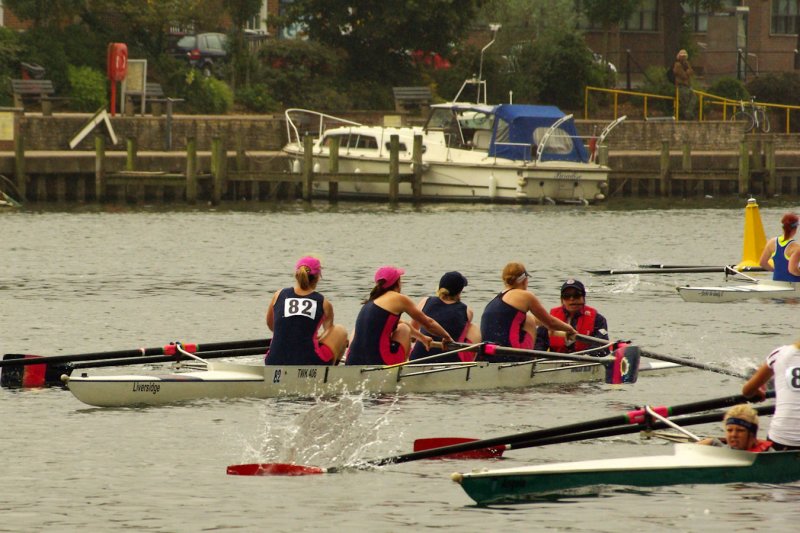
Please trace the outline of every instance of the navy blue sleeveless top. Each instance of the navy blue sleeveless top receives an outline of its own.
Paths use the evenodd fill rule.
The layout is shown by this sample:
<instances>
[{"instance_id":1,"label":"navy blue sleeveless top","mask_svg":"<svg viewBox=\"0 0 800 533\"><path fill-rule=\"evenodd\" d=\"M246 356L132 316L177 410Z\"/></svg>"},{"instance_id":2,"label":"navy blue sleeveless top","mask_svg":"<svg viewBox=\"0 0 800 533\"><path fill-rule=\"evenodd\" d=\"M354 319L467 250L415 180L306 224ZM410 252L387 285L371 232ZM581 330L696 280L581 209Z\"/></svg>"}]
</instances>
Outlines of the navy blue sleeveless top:
<instances>
[{"instance_id":1,"label":"navy blue sleeveless top","mask_svg":"<svg viewBox=\"0 0 800 533\"><path fill-rule=\"evenodd\" d=\"M266 365L312 365L327 364L317 356L318 345L317 332L321 325L324 313L323 306L324 298L318 291L305 296L298 296L292 287L281 290L273 307L274 312L273 335L265 361Z\"/></svg>"},{"instance_id":2,"label":"navy blue sleeveless top","mask_svg":"<svg viewBox=\"0 0 800 533\"><path fill-rule=\"evenodd\" d=\"M428 298L422 309L424 313L439 323L450 335L453 340L462 342L466 333L466 327L468 323L467 312L467 306L461 301L449 304L444 302L438 297L433 296ZM425 347L421 342L416 342L409 356L411 360L436 354L443 353L441 349L433 348L429 351L425 351ZM461 362L458 353L434 359L433 362ZM434 338L435 341L441 341L441 337L433 335L422 327L421 332Z\"/></svg>"},{"instance_id":3,"label":"navy blue sleeveless top","mask_svg":"<svg viewBox=\"0 0 800 533\"><path fill-rule=\"evenodd\" d=\"M533 337L524 328L526 314L502 300L503 296L509 291L502 291L485 308L481 318L481 334L483 342L492 343L500 346L529 349L533 347ZM479 355L477 359L497 362L504 361L518 361L521 359L511 356L499 356L495 355L489 356Z\"/></svg>"},{"instance_id":4,"label":"navy blue sleeveless top","mask_svg":"<svg viewBox=\"0 0 800 533\"><path fill-rule=\"evenodd\" d=\"M391 341L391 337L396 328L400 318L400 314L394 314L382 308L371 300L363 305L357 317L353 339L350 344L346 361L346 365L374 365L395 364L405 359L404 350L396 343Z\"/></svg>"}]
</instances>

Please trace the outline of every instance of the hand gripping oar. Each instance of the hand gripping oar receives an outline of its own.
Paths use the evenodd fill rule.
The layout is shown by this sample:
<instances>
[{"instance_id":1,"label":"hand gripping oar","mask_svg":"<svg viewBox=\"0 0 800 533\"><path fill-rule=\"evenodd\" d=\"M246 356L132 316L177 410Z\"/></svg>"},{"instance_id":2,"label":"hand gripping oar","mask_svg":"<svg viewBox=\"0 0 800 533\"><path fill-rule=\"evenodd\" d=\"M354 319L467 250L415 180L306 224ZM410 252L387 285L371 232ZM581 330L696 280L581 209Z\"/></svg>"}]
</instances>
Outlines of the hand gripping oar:
<instances>
[{"instance_id":1,"label":"hand gripping oar","mask_svg":"<svg viewBox=\"0 0 800 533\"><path fill-rule=\"evenodd\" d=\"M460 443L448 446L364 461L361 466L380 466L390 464L395 464L500 446L516 448L535 440L569 435L604 428L640 424L646 421L646 410L636 409L623 414L601 419L492 438ZM231 475L299 475L341 472L349 467L331 467L327 468L279 463L254 463L256 464L232 465L227 467L227 473ZM655 407L655 411L665 416L676 416L723 408L748 401L743 395L735 395L668 407ZM766 396L774 398L774 391L769 391Z\"/></svg>"},{"instance_id":2,"label":"hand gripping oar","mask_svg":"<svg viewBox=\"0 0 800 533\"><path fill-rule=\"evenodd\" d=\"M160 347L67 355L45 356L14 354L5 354L4 359L0 361L0 386L9 387L38 387L61 384L60 376L65 373L69 374L74 366L64 363L117 360L124 364L143 364L149 362L165 362L180 359L175 343ZM183 348L190 353L206 353L224 350L266 350L270 343L270 339L247 340L197 344L182 344ZM250 355L250 353L232 353L218 357L242 355ZM154 356L165 356L161 361L147 358ZM109 366L108 362L97 366ZM141 359L141 362L131 362L136 359Z\"/></svg>"},{"instance_id":3,"label":"hand gripping oar","mask_svg":"<svg viewBox=\"0 0 800 533\"><path fill-rule=\"evenodd\" d=\"M747 380L749 376L731 370L686 359L673 356L659 354L648 350L644 350L640 349L641 356L694 368L710 371ZM604 339L579 334L575 336L581 340L597 344L605 344L609 342Z\"/></svg>"}]
</instances>

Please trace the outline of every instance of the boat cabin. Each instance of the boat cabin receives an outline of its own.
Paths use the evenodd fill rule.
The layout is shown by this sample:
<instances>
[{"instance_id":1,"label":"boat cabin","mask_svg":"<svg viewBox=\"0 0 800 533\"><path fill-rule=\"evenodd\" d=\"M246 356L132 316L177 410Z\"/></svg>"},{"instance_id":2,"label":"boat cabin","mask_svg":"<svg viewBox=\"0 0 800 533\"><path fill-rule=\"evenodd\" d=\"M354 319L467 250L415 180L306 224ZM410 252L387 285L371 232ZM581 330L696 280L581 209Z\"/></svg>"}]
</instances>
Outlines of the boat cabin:
<instances>
[{"instance_id":1,"label":"boat cabin","mask_svg":"<svg viewBox=\"0 0 800 533\"><path fill-rule=\"evenodd\" d=\"M573 120L556 107L548 106L505 104L494 106L475 104L449 103L433 105L424 132L439 131L443 133L448 146L452 148L486 151L489 156L513 160L532 161L538 159L538 147L544 143L540 161L558 160L562 161L589 162L589 155L578 134Z\"/></svg>"}]
</instances>

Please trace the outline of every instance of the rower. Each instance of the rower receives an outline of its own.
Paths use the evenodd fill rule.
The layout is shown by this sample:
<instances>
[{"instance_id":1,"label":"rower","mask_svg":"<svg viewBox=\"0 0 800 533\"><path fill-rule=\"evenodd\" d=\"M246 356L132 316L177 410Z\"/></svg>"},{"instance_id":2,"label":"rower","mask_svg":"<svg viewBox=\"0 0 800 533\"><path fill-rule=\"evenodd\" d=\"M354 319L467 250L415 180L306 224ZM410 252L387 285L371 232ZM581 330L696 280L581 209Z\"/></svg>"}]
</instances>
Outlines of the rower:
<instances>
[{"instance_id":1,"label":"rower","mask_svg":"<svg viewBox=\"0 0 800 533\"><path fill-rule=\"evenodd\" d=\"M767 440L761 440L757 438L758 425L759 421L756 411L748 404L739 404L730 408L724 415L723 424L726 436L722 438L709 438L701 440L697 444L717 446L726 446L732 449L754 452L763 452L772 450L773 443Z\"/></svg>"},{"instance_id":2,"label":"rower","mask_svg":"<svg viewBox=\"0 0 800 533\"><path fill-rule=\"evenodd\" d=\"M783 234L769 240L764 248L760 260L760 266L766 270L773 271L773 281L800 282L800 268L798 264L800 260L800 244L795 239L800 219L796 213L788 212L781 219Z\"/></svg>"},{"instance_id":3,"label":"rower","mask_svg":"<svg viewBox=\"0 0 800 533\"><path fill-rule=\"evenodd\" d=\"M551 315L569 324L577 330L578 334L609 340L607 321L595 308L586 305L586 290L584 284L576 279L569 279L562 284L560 291L561 297L561 305L550 310ZM537 327L534 349L541 351L550 351L562 353L572 353L588 349L592 346L580 341L568 344L563 336L551 335L547 328L543 326ZM609 353L608 347L603 347L590 354L597 356L603 356Z\"/></svg>"}]
</instances>

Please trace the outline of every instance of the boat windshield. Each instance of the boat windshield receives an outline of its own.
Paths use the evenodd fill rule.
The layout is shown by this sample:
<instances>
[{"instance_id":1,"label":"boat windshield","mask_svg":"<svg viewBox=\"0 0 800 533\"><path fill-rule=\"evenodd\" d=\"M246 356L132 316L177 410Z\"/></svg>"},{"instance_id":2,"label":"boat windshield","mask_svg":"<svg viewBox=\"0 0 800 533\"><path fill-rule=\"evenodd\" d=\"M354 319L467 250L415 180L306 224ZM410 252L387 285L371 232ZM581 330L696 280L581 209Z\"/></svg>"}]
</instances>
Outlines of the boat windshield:
<instances>
[{"instance_id":1,"label":"boat windshield","mask_svg":"<svg viewBox=\"0 0 800 533\"><path fill-rule=\"evenodd\" d=\"M333 137L337 137L339 140L339 148L356 148L378 150L378 142L374 136L366 135L362 135L355 133L345 133L343 134L335 134L325 135L320 146L326 147L330 147L330 142Z\"/></svg>"},{"instance_id":2,"label":"boat windshield","mask_svg":"<svg viewBox=\"0 0 800 533\"><path fill-rule=\"evenodd\" d=\"M444 135L447 145L451 147L465 147L464 135L457 115L451 108L434 108L429 117L425 127L425 131L442 131Z\"/></svg>"}]
</instances>

